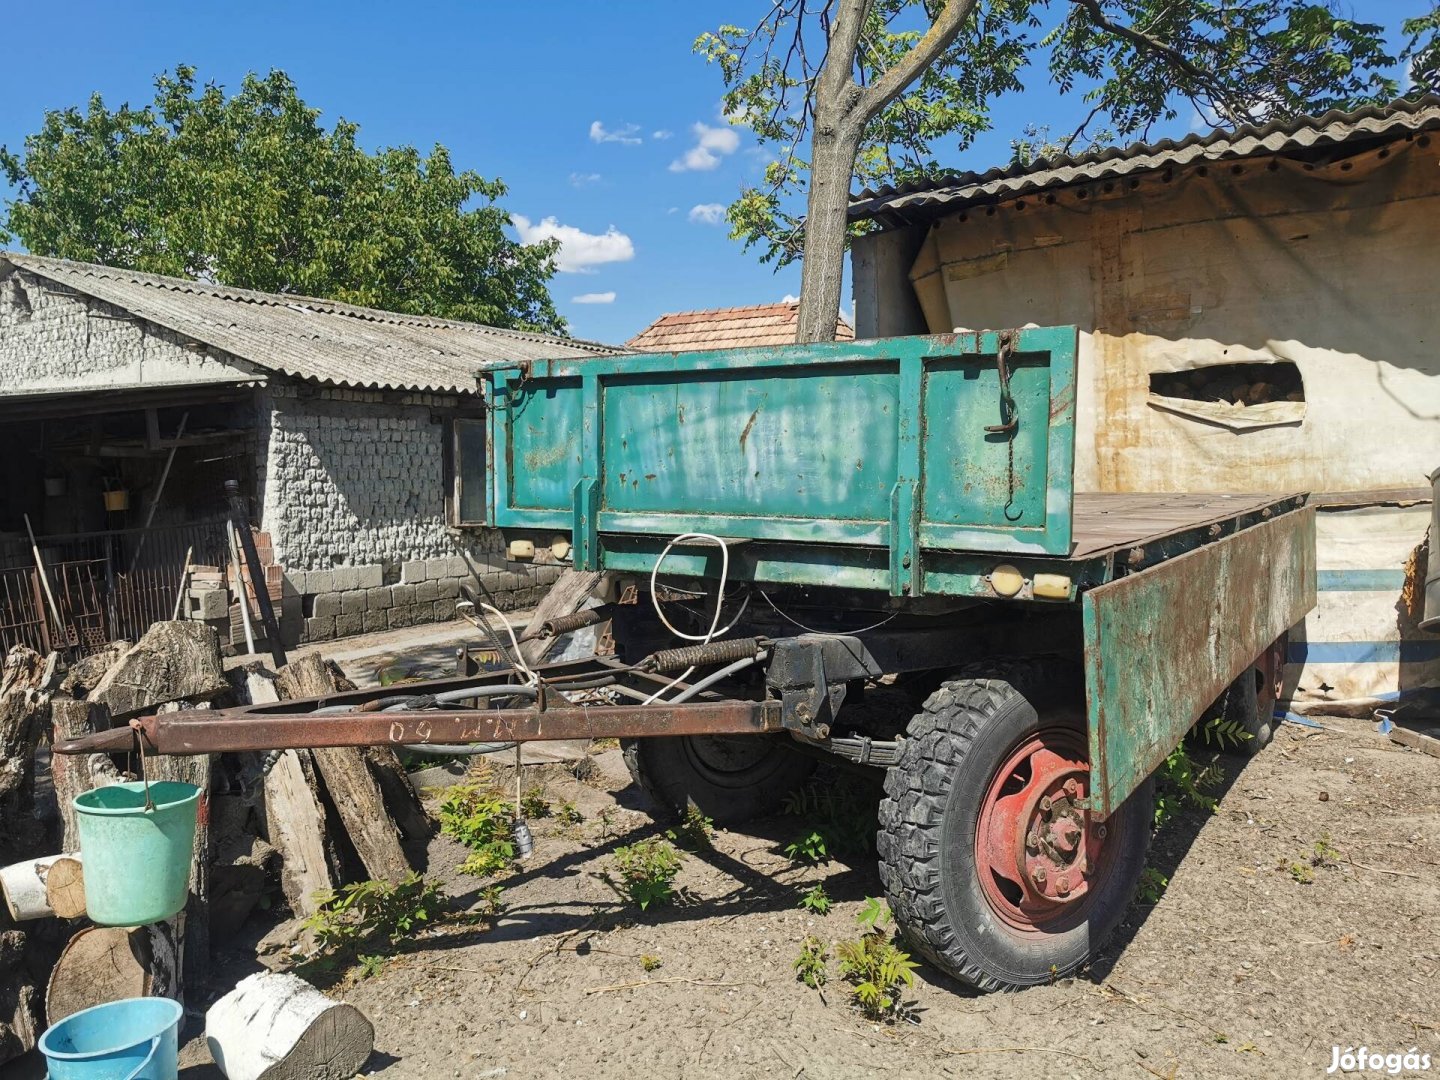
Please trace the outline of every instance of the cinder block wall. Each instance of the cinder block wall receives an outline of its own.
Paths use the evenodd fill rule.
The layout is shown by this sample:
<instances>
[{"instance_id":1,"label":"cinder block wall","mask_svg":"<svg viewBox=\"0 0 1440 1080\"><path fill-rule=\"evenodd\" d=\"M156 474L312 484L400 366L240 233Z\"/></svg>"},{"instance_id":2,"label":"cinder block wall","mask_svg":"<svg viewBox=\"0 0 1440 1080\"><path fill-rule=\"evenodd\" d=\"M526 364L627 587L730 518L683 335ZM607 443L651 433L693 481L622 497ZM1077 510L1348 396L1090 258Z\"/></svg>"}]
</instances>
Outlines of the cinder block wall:
<instances>
[{"instance_id":1,"label":"cinder block wall","mask_svg":"<svg viewBox=\"0 0 1440 1080\"><path fill-rule=\"evenodd\" d=\"M276 561L285 568L286 586L282 609L282 636L290 640L313 641L453 619L461 583L478 579L505 609L533 605L560 573L560 566L507 564L498 535L463 532L446 525L444 447L445 426L437 411L455 407L459 400L444 396L273 385L259 396L261 443L257 473L261 480L262 521L273 540Z\"/></svg>"}]
</instances>

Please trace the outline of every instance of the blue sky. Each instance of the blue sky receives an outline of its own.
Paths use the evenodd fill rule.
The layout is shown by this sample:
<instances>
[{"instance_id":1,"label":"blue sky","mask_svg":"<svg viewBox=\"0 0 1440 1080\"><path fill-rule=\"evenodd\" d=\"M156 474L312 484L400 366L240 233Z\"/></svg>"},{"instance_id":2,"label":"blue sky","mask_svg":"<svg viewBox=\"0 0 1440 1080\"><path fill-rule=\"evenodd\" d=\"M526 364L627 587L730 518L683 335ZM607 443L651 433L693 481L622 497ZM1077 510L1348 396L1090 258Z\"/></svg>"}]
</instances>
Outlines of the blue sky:
<instances>
[{"instance_id":1,"label":"blue sky","mask_svg":"<svg viewBox=\"0 0 1440 1080\"><path fill-rule=\"evenodd\" d=\"M234 86L248 70L284 69L295 79L304 98L331 120L340 115L359 123L367 145L448 145L458 166L503 179L511 189L505 203L526 236L558 233L567 246L551 291L576 336L621 343L664 312L767 302L798 292L798 268L775 272L728 238L716 211L759 175L764 159L743 129L730 129L719 116L720 74L690 52L695 36L724 22L748 25L769 6L763 0L506 3L250 3L241 4L72 2L11 4L4 21L4 63L0 70L0 142L14 147L39 126L44 109L81 104L97 89L111 105L149 101L153 74L182 62L197 65L200 79ZM1077 97L1061 100L1036 71L1033 89L1002 104L995 130L953 161L957 168L985 168L1007 160L1009 141L1029 121L1066 131L1084 111ZM1356 9L1398 32L1399 21L1427 3L1375 0ZM1161 135L1182 136L1194 121L1183 116Z\"/></svg>"}]
</instances>

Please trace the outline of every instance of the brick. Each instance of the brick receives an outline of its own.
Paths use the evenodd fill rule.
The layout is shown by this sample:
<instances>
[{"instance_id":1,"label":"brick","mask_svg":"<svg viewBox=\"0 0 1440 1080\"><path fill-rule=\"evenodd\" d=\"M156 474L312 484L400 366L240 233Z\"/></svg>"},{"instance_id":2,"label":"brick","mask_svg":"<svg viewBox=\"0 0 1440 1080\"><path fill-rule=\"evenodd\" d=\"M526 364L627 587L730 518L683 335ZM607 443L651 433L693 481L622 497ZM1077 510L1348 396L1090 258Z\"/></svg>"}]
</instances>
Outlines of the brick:
<instances>
[{"instance_id":1,"label":"brick","mask_svg":"<svg viewBox=\"0 0 1440 1080\"><path fill-rule=\"evenodd\" d=\"M310 614L315 618L332 618L341 613L340 595L335 592L314 596Z\"/></svg>"},{"instance_id":2,"label":"brick","mask_svg":"<svg viewBox=\"0 0 1440 1080\"><path fill-rule=\"evenodd\" d=\"M428 580L415 584L415 603L432 603L439 598L438 581Z\"/></svg>"},{"instance_id":3,"label":"brick","mask_svg":"<svg viewBox=\"0 0 1440 1080\"><path fill-rule=\"evenodd\" d=\"M366 632L384 631L388 626L387 611L382 609L367 610L363 618L363 624Z\"/></svg>"},{"instance_id":4,"label":"brick","mask_svg":"<svg viewBox=\"0 0 1440 1080\"><path fill-rule=\"evenodd\" d=\"M383 583L384 574L383 567L377 564L355 567L358 579L357 588L368 589L380 587Z\"/></svg>"},{"instance_id":5,"label":"brick","mask_svg":"<svg viewBox=\"0 0 1440 1080\"><path fill-rule=\"evenodd\" d=\"M411 584L425 580L427 576L427 563L423 560L402 563L401 571L401 584Z\"/></svg>"},{"instance_id":6,"label":"brick","mask_svg":"<svg viewBox=\"0 0 1440 1080\"><path fill-rule=\"evenodd\" d=\"M441 557L426 560L426 579L431 580L437 580L446 576L451 576L450 557Z\"/></svg>"},{"instance_id":7,"label":"brick","mask_svg":"<svg viewBox=\"0 0 1440 1080\"><path fill-rule=\"evenodd\" d=\"M414 624L414 604L392 606L386 613L389 628L399 628L408 627Z\"/></svg>"},{"instance_id":8,"label":"brick","mask_svg":"<svg viewBox=\"0 0 1440 1080\"><path fill-rule=\"evenodd\" d=\"M364 612L357 612L350 614L343 614L337 617L334 621L336 637L346 637L362 633L364 629Z\"/></svg>"},{"instance_id":9,"label":"brick","mask_svg":"<svg viewBox=\"0 0 1440 1080\"><path fill-rule=\"evenodd\" d=\"M306 619L304 623L305 631L305 641L319 641L333 639L335 631L335 621L333 617L314 617Z\"/></svg>"},{"instance_id":10,"label":"brick","mask_svg":"<svg viewBox=\"0 0 1440 1080\"><path fill-rule=\"evenodd\" d=\"M365 593L367 610L374 612L380 612L392 606L392 592L391 587L380 587L367 589Z\"/></svg>"},{"instance_id":11,"label":"brick","mask_svg":"<svg viewBox=\"0 0 1440 1080\"><path fill-rule=\"evenodd\" d=\"M413 622L417 625L430 623L434 621L434 601L422 603L416 603L413 609L414 613L413 618Z\"/></svg>"},{"instance_id":12,"label":"brick","mask_svg":"<svg viewBox=\"0 0 1440 1080\"><path fill-rule=\"evenodd\" d=\"M447 622L457 618L454 600L441 599L434 603L434 622Z\"/></svg>"},{"instance_id":13,"label":"brick","mask_svg":"<svg viewBox=\"0 0 1440 1080\"><path fill-rule=\"evenodd\" d=\"M365 615L365 589L357 589L355 592L340 593L340 615Z\"/></svg>"},{"instance_id":14,"label":"brick","mask_svg":"<svg viewBox=\"0 0 1440 1080\"><path fill-rule=\"evenodd\" d=\"M392 601L395 606L412 605L415 601L415 585L403 583L391 586Z\"/></svg>"},{"instance_id":15,"label":"brick","mask_svg":"<svg viewBox=\"0 0 1440 1080\"><path fill-rule=\"evenodd\" d=\"M448 566L448 570L444 576L462 578L470 576L470 566L466 559L461 555L452 556L447 560Z\"/></svg>"}]
</instances>

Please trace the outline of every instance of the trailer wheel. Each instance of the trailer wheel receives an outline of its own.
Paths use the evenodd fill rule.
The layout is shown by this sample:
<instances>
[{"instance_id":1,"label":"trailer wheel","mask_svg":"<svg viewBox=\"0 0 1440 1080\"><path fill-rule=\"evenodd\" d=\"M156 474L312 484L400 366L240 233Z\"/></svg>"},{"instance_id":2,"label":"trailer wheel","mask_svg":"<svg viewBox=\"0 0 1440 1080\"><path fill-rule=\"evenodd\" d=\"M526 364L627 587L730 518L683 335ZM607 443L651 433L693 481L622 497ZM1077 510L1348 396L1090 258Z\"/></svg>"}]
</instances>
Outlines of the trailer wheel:
<instances>
[{"instance_id":1,"label":"trailer wheel","mask_svg":"<svg viewBox=\"0 0 1440 1080\"><path fill-rule=\"evenodd\" d=\"M623 757L633 780L666 810L678 815L691 805L720 825L734 825L778 810L786 796L801 786L813 772L816 762L793 749L784 735L726 736L668 736L622 740Z\"/></svg>"},{"instance_id":2,"label":"trailer wheel","mask_svg":"<svg viewBox=\"0 0 1440 1080\"><path fill-rule=\"evenodd\" d=\"M1274 709L1280 695L1286 639L1283 635L1227 688L1221 703L1221 713L1225 720L1236 723L1251 736L1237 746L1225 748L1245 756L1254 756L1272 741L1275 722Z\"/></svg>"},{"instance_id":3,"label":"trailer wheel","mask_svg":"<svg viewBox=\"0 0 1440 1080\"><path fill-rule=\"evenodd\" d=\"M982 990L1017 989L1071 974L1091 959L1125 912L1143 866L1152 824L1153 790L1149 780L1102 824L1073 804L1089 794L1089 767L1083 713L1073 706L1044 706L1041 713L1009 680L978 678L946 681L910 723L899 763L887 771L878 840L881 877L896 921L915 950L944 971ZM1017 671L1016 683L1032 681Z\"/></svg>"}]
</instances>

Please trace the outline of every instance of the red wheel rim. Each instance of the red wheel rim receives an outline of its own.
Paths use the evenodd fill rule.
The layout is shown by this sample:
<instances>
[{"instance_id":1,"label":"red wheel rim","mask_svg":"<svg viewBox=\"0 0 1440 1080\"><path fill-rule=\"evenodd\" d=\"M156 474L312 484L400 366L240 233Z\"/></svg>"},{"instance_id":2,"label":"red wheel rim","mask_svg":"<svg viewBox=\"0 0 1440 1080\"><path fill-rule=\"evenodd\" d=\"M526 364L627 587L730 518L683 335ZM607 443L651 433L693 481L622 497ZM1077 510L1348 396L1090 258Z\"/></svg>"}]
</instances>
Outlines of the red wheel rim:
<instances>
[{"instance_id":1,"label":"red wheel rim","mask_svg":"<svg viewBox=\"0 0 1440 1080\"><path fill-rule=\"evenodd\" d=\"M1103 823L1094 821L1082 803L1089 795L1090 773L1083 734L1069 728L1049 728L1028 735L1015 746L992 777L982 801L976 835L976 865L983 892L994 913L1012 930L1021 934L1050 932L1082 918L1109 867L1108 853L1116 849L1118 819Z\"/></svg>"}]
</instances>

